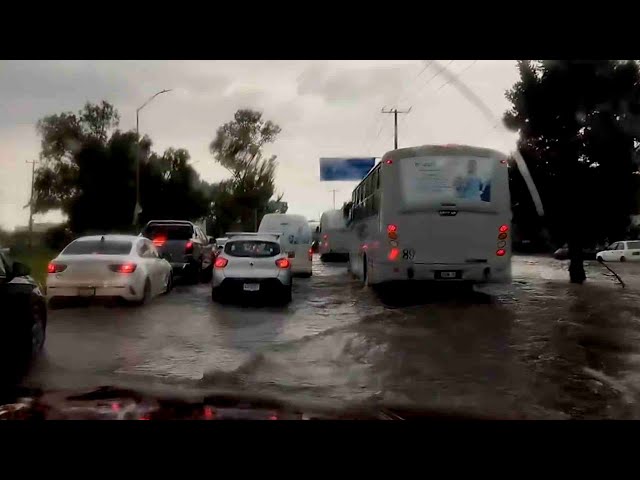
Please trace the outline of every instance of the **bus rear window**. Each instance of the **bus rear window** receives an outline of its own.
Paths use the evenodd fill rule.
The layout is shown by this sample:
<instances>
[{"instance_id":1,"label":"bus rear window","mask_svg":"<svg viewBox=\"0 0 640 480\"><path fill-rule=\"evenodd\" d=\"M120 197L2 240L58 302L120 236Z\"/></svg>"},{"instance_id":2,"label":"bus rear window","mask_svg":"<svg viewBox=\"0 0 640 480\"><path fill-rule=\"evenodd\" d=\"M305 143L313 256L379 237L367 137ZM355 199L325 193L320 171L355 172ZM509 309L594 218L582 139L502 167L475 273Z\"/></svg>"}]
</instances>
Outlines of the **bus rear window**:
<instances>
[{"instance_id":1,"label":"bus rear window","mask_svg":"<svg viewBox=\"0 0 640 480\"><path fill-rule=\"evenodd\" d=\"M401 184L405 205L409 207L422 206L430 204L447 202L467 204L491 204L491 182L493 178L496 160L488 157L460 156L432 156L403 159L399 164L401 172Z\"/></svg>"}]
</instances>

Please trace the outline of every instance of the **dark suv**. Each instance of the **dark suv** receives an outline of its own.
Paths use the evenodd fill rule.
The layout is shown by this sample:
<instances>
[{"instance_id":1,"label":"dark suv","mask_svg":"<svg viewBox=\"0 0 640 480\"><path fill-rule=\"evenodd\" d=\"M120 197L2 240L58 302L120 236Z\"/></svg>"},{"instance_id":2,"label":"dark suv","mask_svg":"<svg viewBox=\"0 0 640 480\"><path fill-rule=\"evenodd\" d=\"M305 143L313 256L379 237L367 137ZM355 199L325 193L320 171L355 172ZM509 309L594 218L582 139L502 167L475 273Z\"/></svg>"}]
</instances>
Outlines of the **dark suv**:
<instances>
[{"instance_id":1,"label":"dark suv","mask_svg":"<svg viewBox=\"0 0 640 480\"><path fill-rule=\"evenodd\" d=\"M12 261L5 249L0 249L0 308L2 321L0 325L0 388L4 387L6 381L23 374L25 368L29 367L32 359L42 350L45 340L47 321L46 300L38 285L30 276L29 267L17 261Z\"/></svg>"},{"instance_id":2,"label":"dark suv","mask_svg":"<svg viewBox=\"0 0 640 480\"><path fill-rule=\"evenodd\" d=\"M147 223L140 235L152 240L161 255L166 255L167 260L171 263L175 275L184 275L196 282L202 279L210 278L212 270L212 254L214 241L205 235L201 228L189 221L169 220L152 220Z\"/></svg>"}]
</instances>

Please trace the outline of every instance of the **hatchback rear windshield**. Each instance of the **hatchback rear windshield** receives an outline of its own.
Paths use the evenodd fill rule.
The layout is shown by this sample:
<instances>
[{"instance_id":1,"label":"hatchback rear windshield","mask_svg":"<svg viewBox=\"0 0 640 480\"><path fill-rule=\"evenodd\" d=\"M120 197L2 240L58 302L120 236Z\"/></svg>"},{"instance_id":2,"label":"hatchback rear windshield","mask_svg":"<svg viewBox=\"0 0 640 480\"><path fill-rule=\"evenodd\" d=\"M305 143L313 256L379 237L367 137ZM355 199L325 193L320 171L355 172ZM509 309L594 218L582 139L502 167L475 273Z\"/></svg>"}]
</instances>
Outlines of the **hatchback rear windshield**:
<instances>
[{"instance_id":1,"label":"hatchback rear windshield","mask_svg":"<svg viewBox=\"0 0 640 480\"><path fill-rule=\"evenodd\" d=\"M250 240L248 241L241 241L227 242L224 248L224 252L228 255L238 257L272 257L278 255L280 252L280 245L274 242L256 241Z\"/></svg>"},{"instance_id":2,"label":"hatchback rear windshield","mask_svg":"<svg viewBox=\"0 0 640 480\"><path fill-rule=\"evenodd\" d=\"M143 234L146 237L152 240L156 238L163 238L166 240L188 240L192 238L193 234L193 227L189 225L169 225L153 224L146 228Z\"/></svg>"},{"instance_id":3,"label":"hatchback rear windshield","mask_svg":"<svg viewBox=\"0 0 640 480\"><path fill-rule=\"evenodd\" d=\"M132 242L119 240L107 240L103 241L97 240L87 240L83 241L74 241L65 248L62 253L67 255L99 254L104 255L126 255L131 252Z\"/></svg>"}]
</instances>

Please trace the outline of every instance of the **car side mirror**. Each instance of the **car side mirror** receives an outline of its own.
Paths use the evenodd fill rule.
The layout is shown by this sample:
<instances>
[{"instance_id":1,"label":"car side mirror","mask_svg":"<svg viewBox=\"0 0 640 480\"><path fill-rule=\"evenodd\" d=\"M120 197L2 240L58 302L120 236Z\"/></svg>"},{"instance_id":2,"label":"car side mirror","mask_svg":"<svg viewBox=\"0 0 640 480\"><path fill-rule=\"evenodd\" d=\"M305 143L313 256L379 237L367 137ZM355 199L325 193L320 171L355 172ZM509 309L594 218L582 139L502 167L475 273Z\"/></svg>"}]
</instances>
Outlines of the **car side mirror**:
<instances>
[{"instance_id":1,"label":"car side mirror","mask_svg":"<svg viewBox=\"0 0 640 480\"><path fill-rule=\"evenodd\" d=\"M27 265L23 263L16 261L13 262L12 271L12 277L21 277L30 275L31 271L30 267Z\"/></svg>"}]
</instances>

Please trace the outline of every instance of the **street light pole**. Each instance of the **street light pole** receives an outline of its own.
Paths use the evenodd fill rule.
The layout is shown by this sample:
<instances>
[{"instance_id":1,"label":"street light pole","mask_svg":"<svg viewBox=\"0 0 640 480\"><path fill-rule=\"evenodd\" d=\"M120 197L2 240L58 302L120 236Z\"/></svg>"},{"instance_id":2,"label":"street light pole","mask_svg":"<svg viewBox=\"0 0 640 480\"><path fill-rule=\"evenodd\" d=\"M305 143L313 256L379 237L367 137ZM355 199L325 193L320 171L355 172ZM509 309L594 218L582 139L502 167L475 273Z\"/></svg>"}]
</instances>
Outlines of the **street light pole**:
<instances>
[{"instance_id":1,"label":"street light pole","mask_svg":"<svg viewBox=\"0 0 640 480\"><path fill-rule=\"evenodd\" d=\"M140 203L140 146L139 123L139 112L160 94L166 93L172 91L172 89L166 89L158 92L151 97L138 108L136 110L136 185L136 204L134 208L133 221L133 225L137 224L137 219L142 210Z\"/></svg>"}]
</instances>

